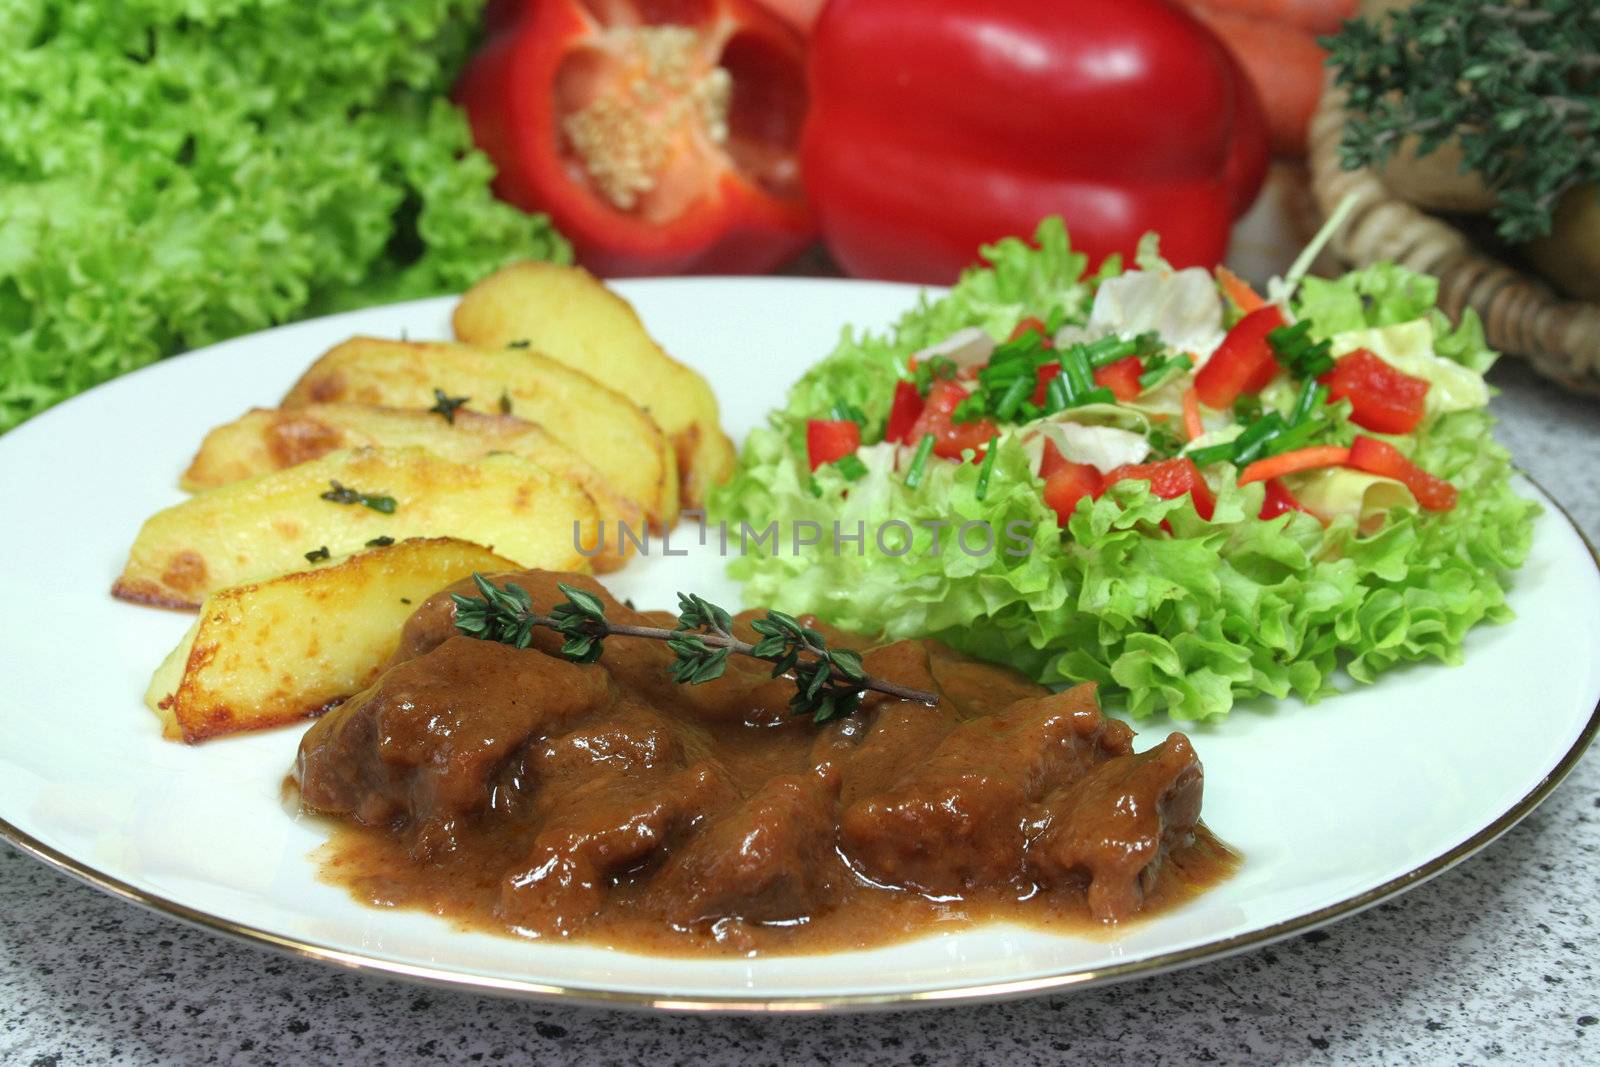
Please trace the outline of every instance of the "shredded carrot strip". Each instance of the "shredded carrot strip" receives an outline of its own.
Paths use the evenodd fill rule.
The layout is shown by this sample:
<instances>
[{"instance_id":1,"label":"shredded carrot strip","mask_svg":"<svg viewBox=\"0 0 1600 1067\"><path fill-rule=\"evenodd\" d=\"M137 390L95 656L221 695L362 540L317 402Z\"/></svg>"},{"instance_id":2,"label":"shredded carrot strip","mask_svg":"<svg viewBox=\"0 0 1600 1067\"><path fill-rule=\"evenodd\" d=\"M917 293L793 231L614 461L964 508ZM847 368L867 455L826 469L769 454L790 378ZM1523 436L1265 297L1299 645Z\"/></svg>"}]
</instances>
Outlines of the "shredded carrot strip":
<instances>
[{"instance_id":1,"label":"shredded carrot strip","mask_svg":"<svg viewBox=\"0 0 1600 1067\"><path fill-rule=\"evenodd\" d=\"M1350 457L1350 448L1338 446L1324 445L1304 448L1261 459L1250 464L1243 469L1238 480L1241 485L1273 478L1306 470L1344 465Z\"/></svg>"},{"instance_id":2,"label":"shredded carrot strip","mask_svg":"<svg viewBox=\"0 0 1600 1067\"><path fill-rule=\"evenodd\" d=\"M1200 415L1198 394L1192 385L1183 393L1183 419L1186 435L1191 442L1204 434L1204 426Z\"/></svg>"},{"instance_id":3,"label":"shredded carrot strip","mask_svg":"<svg viewBox=\"0 0 1600 1067\"><path fill-rule=\"evenodd\" d=\"M1242 313L1247 314L1264 306L1266 302L1248 283L1224 266L1219 265L1216 270L1216 276L1225 294L1239 309Z\"/></svg>"}]
</instances>

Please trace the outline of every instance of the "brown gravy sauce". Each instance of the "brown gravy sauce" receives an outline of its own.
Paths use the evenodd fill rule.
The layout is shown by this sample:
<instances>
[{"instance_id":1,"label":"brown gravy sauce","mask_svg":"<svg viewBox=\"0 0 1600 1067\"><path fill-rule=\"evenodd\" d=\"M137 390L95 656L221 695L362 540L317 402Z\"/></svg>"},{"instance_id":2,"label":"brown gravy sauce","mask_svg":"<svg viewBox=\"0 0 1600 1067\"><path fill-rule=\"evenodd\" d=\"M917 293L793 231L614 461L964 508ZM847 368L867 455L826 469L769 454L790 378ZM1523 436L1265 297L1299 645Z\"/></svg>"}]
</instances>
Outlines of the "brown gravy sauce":
<instances>
[{"instance_id":1,"label":"brown gravy sauce","mask_svg":"<svg viewBox=\"0 0 1600 1067\"><path fill-rule=\"evenodd\" d=\"M662 955L798 954L863 948L996 921L1091 937L1113 935L1126 923L1180 904L1227 877L1239 861L1199 820L1201 764L1182 734L1135 755L1127 725L1100 715L1089 686L1054 694L1008 670L970 660L930 640L868 648L849 636L828 631L830 643L861 648L868 672L941 693L937 709L870 695L855 717L820 727L786 713L791 685L752 661L731 661L724 679L691 688L665 677L671 653L654 641L612 637L599 664L582 667L555 657L553 639L521 651L457 636L447 590L422 605L408 623L392 665L374 686L317 722L303 740L295 774L304 811L328 818L331 839L319 853L323 877L371 906L428 911L465 928L590 943ZM611 620L659 624L662 617L632 612L587 578L531 572L511 576L543 611L561 598L555 581L579 585L605 598Z\"/></svg>"}]
</instances>

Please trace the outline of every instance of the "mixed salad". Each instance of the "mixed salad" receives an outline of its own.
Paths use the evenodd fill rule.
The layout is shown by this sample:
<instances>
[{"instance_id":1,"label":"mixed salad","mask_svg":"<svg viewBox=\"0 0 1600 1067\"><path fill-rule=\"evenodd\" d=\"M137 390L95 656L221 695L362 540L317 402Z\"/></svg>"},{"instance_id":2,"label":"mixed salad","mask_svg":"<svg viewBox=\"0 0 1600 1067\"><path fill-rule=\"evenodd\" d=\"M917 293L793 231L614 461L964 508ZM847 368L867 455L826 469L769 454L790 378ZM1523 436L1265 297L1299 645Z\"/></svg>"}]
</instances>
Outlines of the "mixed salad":
<instances>
[{"instance_id":1,"label":"mixed salad","mask_svg":"<svg viewBox=\"0 0 1600 1067\"><path fill-rule=\"evenodd\" d=\"M1013 665L1045 682L1095 681L1133 714L1204 720L1225 716L1236 699L1261 694L1313 699L1333 691L1339 670L1363 683L1394 663L1431 658L1455 663L1471 625L1507 619L1506 576L1525 559L1537 506L1512 492L1508 456L1491 438L1484 373L1495 357L1470 311L1456 327L1436 308L1434 279L1387 264L1328 280L1301 276L1309 254L1263 296L1224 270L1170 269L1148 238L1131 270L1112 259L1091 276L1059 220L1046 220L1030 244L1004 239L944 297L924 300L884 336L845 333L836 352L808 372L745 446L737 474L712 500L713 516L754 526L816 524L836 537L800 551L785 534L732 561L731 573L746 584L746 599L889 637L931 635L976 656Z\"/></svg>"}]
</instances>

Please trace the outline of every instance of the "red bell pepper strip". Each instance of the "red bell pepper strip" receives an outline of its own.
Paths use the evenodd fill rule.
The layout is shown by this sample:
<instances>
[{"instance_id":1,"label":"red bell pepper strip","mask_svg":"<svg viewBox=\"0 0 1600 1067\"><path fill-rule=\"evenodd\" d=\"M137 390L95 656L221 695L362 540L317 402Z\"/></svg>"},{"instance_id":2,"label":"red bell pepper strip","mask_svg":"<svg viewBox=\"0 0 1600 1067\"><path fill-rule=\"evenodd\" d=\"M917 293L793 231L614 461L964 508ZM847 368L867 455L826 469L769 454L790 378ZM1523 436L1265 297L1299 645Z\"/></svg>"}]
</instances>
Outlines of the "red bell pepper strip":
<instances>
[{"instance_id":1,"label":"red bell pepper strip","mask_svg":"<svg viewBox=\"0 0 1600 1067\"><path fill-rule=\"evenodd\" d=\"M1116 362L1095 369L1093 375L1096 385L1107 387L1118 400L1125 401L1136 399L1141 391L1140 377L1144 370L1143 364L1139 357L1130 355Z\"/></svg>"},{"instance_id":2,"label":"red bell pepper strip","mask_svg":"<svg viewBox=\"0 0 1600 1067\"><path fill-rule=\"evenodd\" d=\"M1340 446L1327 445L1308 447L1261 459L1247 465L1240 473L1238 484L1275 479L1288 474L1313 469L1346 465L1349 460L1351 450Z\"/></svg>"},{"instance_id":3,"label":"red bell pepper strip","mask_svg":"<svg viewBox=\"0 0 1600 1067\"><path fill-rule=\"evenodd\" d=\"M1258 517L1263 520L1273 518L1279 515L1298 510L1305 510L1289 490L1277 478L1267 480L1265 496Z\"/></svg>"},{"instance_id":4,"label":"red bell pepper strip","mask_svg":"<svg viewBox=\"0 0 1600 1067\"><path fill-rule=\"evenodd\" d=\"M1349 399L1352 405L1351 421L1366 429L1385 434L1406 434L1415 429L1425 416L1425 398L1431 383L1395 369L1368 349L1357 349L1338 359L1332 370L1318 380L1329 386L1329 400Z\"/></svg>"},{"instance_id":5,"label":"red bell pepper strip","mask_svg":"<svg viewBox=\"0 0 1600 1067\"><path fill-rule=\"evenodd\" d=\"M547 212L572 243L581 262L603 275L762 272L778 266L810 244L815 230L801 189L797 158L799 133L807 105L801 33L753 0L719 0L663 5L652 0L528 0L520 5L502 4L490 22L491 36L463 71L454 95L466 112L476 141L495 164L497 195L526 210Z\"/></svg>"},{"instance_id":6,"label":"red bell pepper strip","mask_svg":"<svg viewBox=\"0 0 1600 1067\"><path fill-rule=\"evenodd\" d=\"M813 472L823 465L835 462L855 452L861 443L861 428L854 420L808 420L806 436L809 465Z\"/></svg>"},{"instance_id":7,"label":"red bell pepper strip","mask_svg":"<svg viewBox=\"0 0 1600 1067\"><path fill-rule=\"evenodd\" d=\"M1149 482L1152 494L1163 499L1174 499L1186 494L1191 496L1196 512L1203 518L1209 520L1214 512L1215 498L1196 465L1186 456L1144 464L1119 466L1105 475L1106 485L1123 480L1140 480Z\"/></svg>"},{"instance_id":8,"label":"red bell pepper strip","mask_svg":"<svg viewBox=\"0 0 1600 1067\"><path fill-rule=\"evenodd\" d=\"M1051 381L1063 373L1063 366L1058 362L1051 362L1040 365L1036 370L1036 387L1030 401L1035 405L1042 408L1046 403L1048 386Z\"/></svg>"},{"instance_id":9,"label":"red bell pepper strip","mask_svg":"<svg viewBox=\"0 0 1600 1067\"><path fill-rule=\"evenodd\" d=\"M1066 11L1059 0L830 0L815 27L809 64L811 103L802 144L802 168L826 243L835 259L852 275L935 283L952 282L984 244L1008 234L1030 233L1044 216L1062 215L1075 246L1096 261L1115 251L1131 257L1142 232L1159 232L1164 256L1177 266L1215 265L1226 248L1232 220L1255 198L1269 157L1259 99L1230 53L1205 26L1163 0L1078 0Z\"/></svg>"},{"instance_id":10,"label":"red bell pepper strip","mask_svg":"<svg viewBox=\"0 0 1600 1067\"><path fill-rule=\"evenodd\" d=\"M1213 409L1228 409L1242 393L1260 392L1278 372L1278 365L1266 336L1273 330L1286 324L1281 311L1276 305L1266 305L1247 315L1233 326L1214 353L1196 375L1195 388L1200 401Z\"/></svg>"},{"instance_id":11,"label":"red bell pepper strip","mask_svg":"<svg viewBox=\"0 0 1600 1067\"><path fill-rule=\"evenodd\" d=\"M956 423L950 418L956 407L969 394L958 383L941 379L931 385L924 407L905 439L905 444L915 444L930 433L934 437L933 454L946 458L959 459L964 450L973 450L980 459L984 448L998 432L996 425L987 418L971 422Z\"/></svg>"},{"instance_id":12,"label":"red bell pepper strip","mask_svg":"<svg viewBox=\"0 0 1600 1067\"><path fill-rule=\"evenodd\" d=\"M924 407L924 401L915 384L907 380L897 381L884 439L895 444L904 441L914 426Z\"/></svg>"},{"instance_id":13,"label":"red bell pepper strip","mask_svg":"<svg viewBox=\"0 0 1600 1067\"><path fill-rule=\"evenodd\" d=\"M1103 492L1104 482L1099 470L1091 465L1072 462L1062 458L1052 443L1046 442L1045 461L1039 472L1045 483L1042 492L1043 502L1056 512L1059 524L1065 526L1078 504L1084 497L1095 498Z\"/></svg>"},{"instance_id":14,"label":"red bell pepper strip","mask_svg":"<svg viewBox=\"0 0 1600 1067\"><path fill-rule=\"evenodd\" d=\"M1357 436L1351 447L1347 465L1352 468L1399 481L1406 485L1424 509L1435 511L1452 510L1457 503L1458 493L1454 486L1415 465L1390 444L1364 436Z\"/></svg>"}]
</instances>

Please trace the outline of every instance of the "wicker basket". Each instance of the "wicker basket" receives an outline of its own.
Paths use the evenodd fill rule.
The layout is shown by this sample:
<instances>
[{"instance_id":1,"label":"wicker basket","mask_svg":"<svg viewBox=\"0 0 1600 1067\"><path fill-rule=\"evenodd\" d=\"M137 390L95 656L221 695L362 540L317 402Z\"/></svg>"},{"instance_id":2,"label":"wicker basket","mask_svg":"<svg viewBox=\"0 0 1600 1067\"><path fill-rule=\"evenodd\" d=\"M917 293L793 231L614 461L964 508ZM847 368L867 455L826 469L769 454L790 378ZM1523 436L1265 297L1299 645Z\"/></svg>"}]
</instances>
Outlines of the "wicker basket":
<instances>
[{"instance_id":1,"label":"wicker basket","mask_svg":"<svg viewBox=\"0 0 1600 1067\"><path fill-rule=\"evenodd\" d=\"M1574 390L1600 396L1600 305L1563 299L1543 283L1481 251L1459 229L1393 196L1373 169L1342 170L1337 152L1346 118L1343 91L1328 84L1310 128L1310 165L1312 192L1325 218L1348 195L1354 194L1357 202L1345 226L1331 241L1334 254L1354 267L1389 259L1440 278L1439 304L1453 319L1470 306L1481 316L1490 346L1528 359L1541 373Z\"/></svg>"}]
</instances>

